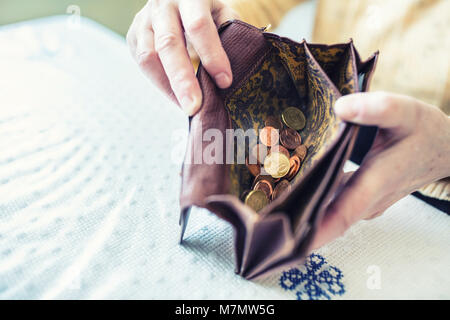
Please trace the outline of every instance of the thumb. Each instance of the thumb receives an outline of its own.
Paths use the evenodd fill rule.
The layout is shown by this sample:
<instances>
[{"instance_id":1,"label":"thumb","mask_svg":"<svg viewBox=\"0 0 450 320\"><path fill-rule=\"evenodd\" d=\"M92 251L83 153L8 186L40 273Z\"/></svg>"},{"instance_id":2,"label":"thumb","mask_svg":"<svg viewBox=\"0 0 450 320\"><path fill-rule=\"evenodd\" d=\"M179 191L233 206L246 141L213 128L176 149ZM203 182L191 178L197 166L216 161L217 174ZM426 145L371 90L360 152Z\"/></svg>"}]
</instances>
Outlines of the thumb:
<instances>
[{"instance_id":1,"label":"thumb","mask_svg":"<svg viewBox=\"0 0 450 320\"><path fill-rule=\"evenodd\" d=\"M369 93L358 93L343 96L336 101L334 108L336 114L344 120L355 123L365 125L375 125L381 128L391 129L395 129L406 132L410 132L417 121L419 110L418 101L410 97L401 95L382 92L371 92Z\"/></svg>"},{"instance_id":2,"label":"thumb","mask_svg":"<svg viewBox=\"0 0 450 320\"><path fill-rule=\"evenodd\" d=\"M316 249L338 237L343 235L348 228L359 220L372 217L377 213L384 211L389 204L399 196L399 190L393 189L399 183L395 182L406 180L407 173L400 169L405 167L406 163L404 157L399 155L408 153L409 144L402 143L396 145L390 144L391 148L377 148L373 146L358 170L339 191L328 207L313 242L312 247ZM407 135L417 128L420 110L420 105L417 100L406 96L377 92L373 93L360 93L344 96L337 100L335 107L336 114L344 120L365 125L375 125L392 133L396 141L399 136ZM380 144L384 139L379 139Z\"/></svg>"},{"instance_id":3,"label":"thumb","mask_svg":"<svg viewBox=\"0 0 450 320\"><path fill-rule=\"evenodd\" d=\"M213 2L212 10L211 11L213 19L218 27L225 22L229 20L236 19L240 19L240 14L231 7L219 1L214 1L216 2Z\"/></svg>"}]
</instances>

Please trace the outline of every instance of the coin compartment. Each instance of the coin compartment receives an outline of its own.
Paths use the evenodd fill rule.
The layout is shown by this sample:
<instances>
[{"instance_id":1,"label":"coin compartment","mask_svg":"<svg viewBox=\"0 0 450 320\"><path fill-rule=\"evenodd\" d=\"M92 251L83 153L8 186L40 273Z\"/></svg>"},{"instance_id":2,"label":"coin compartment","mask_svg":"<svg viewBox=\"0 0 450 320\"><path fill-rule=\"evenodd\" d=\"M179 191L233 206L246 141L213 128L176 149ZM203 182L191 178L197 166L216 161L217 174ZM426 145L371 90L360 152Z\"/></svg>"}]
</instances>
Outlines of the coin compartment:
<instances>
[{"instance_id":1,"label":"coin compartment","mask_svg":"<svg viewBox=\"0 0 450 320\"><path fill-rule=\"evenodd\" d=\"M314 45L309 44L304 41L300 43L268 33L263 33L269 46L266 53L260 60L246 80L225 98L225 106L229 115L232 128L246 130L253 129L257 132L264 127L264 122L267 117L274 115L279 117L285 109L292 106L301 109L306 118L306 126L300 133L303 142L308 148L308 153L293 181L295 184L323 153L338 131L340 121L335 116L332 106L341 93L345 94L354 91L357 84L355 75L356 71L354 50L351 42L332 46ZM238 164L236 162L230 165L229 175L230 179L230 193L238 197L243 192L251 187L254 178L250 173L245 164ZM238 153L247 152L255 141L247 141L245 145L241 144L236 139L235 161Z\"/></svg>"}]
</instances>

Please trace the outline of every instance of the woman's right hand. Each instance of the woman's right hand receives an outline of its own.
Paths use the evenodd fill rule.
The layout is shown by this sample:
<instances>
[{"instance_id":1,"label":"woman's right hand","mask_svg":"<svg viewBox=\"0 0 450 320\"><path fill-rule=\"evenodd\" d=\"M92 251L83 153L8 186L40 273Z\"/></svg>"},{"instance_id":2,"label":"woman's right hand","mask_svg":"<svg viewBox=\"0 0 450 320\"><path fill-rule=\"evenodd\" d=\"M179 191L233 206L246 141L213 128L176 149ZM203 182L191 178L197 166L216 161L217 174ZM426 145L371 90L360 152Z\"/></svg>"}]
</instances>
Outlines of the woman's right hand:
<instances>
[{"instance_id":1,"label":"woman's right hand","mask_svg":"<svg viewBox=\"0 0 450 320\"><path fill-rule=\"evenodd\" d=\"M232 81L232 73L228 58L221 44L217 30L217 26L228 20L238 18L238 14L219 0L150 0L136 15L127 35L127 41L132 54L142 71L154 83L189 115L195 114L201 106L202 94L191 60L197 54L203 66L220 88L226 88L230 86Z\"/></svg>"}]
</instances>

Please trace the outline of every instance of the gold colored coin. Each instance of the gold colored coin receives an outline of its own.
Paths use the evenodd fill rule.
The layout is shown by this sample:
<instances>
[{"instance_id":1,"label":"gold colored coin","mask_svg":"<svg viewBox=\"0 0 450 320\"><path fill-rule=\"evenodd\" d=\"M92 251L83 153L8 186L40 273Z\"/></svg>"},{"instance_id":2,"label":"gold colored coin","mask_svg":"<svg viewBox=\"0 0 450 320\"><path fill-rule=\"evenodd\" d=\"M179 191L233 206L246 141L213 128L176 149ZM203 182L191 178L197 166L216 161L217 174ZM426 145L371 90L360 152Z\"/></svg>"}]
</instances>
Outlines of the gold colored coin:
<instances>
[{"instance_id":1,"label":"gold colored coin","mask_svg":"<svg viewBox=\"0 0 450 320\"><path fill-rule=\"evenodd\" d=\"M265 158L264 163L264 168L266 172L276 179L284 176L289 172L290 166L289 158L285 155L279 152L272 152Z\"/></svg>"},{"instance_id":2,"label":"gold colored coin","mask_svg":"<svg viewBox=\"0 0 450 320\"><path fill-rule=\"evenodd\" d=\"M263 191L259 190L251 190L245 198L245 204L249 206L257 212L259 211L267 205L269 201L266 195Z\"/></svg>"},{"instance_id":3,"label":"gold colored coin","mask_svg":"<svg viewBox=\"0 0 450 320\"><path fill-rule=\"evenodd\" d=\"M288 127L295 130L300 130L304 128L306 124L306 119L302 111L299 109L295 107L287 107L283 112L281 117L284 124Z\"/></svg>"}]
</instances>

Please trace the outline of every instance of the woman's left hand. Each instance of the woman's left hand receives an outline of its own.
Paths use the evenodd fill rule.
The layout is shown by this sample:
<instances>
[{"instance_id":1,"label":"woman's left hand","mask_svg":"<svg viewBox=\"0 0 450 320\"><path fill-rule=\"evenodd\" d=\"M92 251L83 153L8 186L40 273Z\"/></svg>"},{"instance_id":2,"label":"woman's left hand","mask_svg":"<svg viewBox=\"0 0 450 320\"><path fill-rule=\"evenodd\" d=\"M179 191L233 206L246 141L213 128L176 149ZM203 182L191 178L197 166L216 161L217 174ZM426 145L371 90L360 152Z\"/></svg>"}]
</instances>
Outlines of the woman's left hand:
<instances>
[{"instance_id":1,"label":"woman's left hand","mask_svg":"<svg viewBox=\"0 0 450 320\"><path fill-rule=\"evenodd\" d=\"M379 127L379 131L373 145L360 167L340 188L337 194L328 207L324 218L313 241L313 249L318 248L344 234L349 227L361 219L371 219L381 214L390 206L397 201L425 185L440 179L450 176L450 119L438 108L409 97L395 94L380 92L360 93L344 96L337 100L335 107L336 114L344 120L362 125L375 125Z\"/></svg>"}]
</instances>

